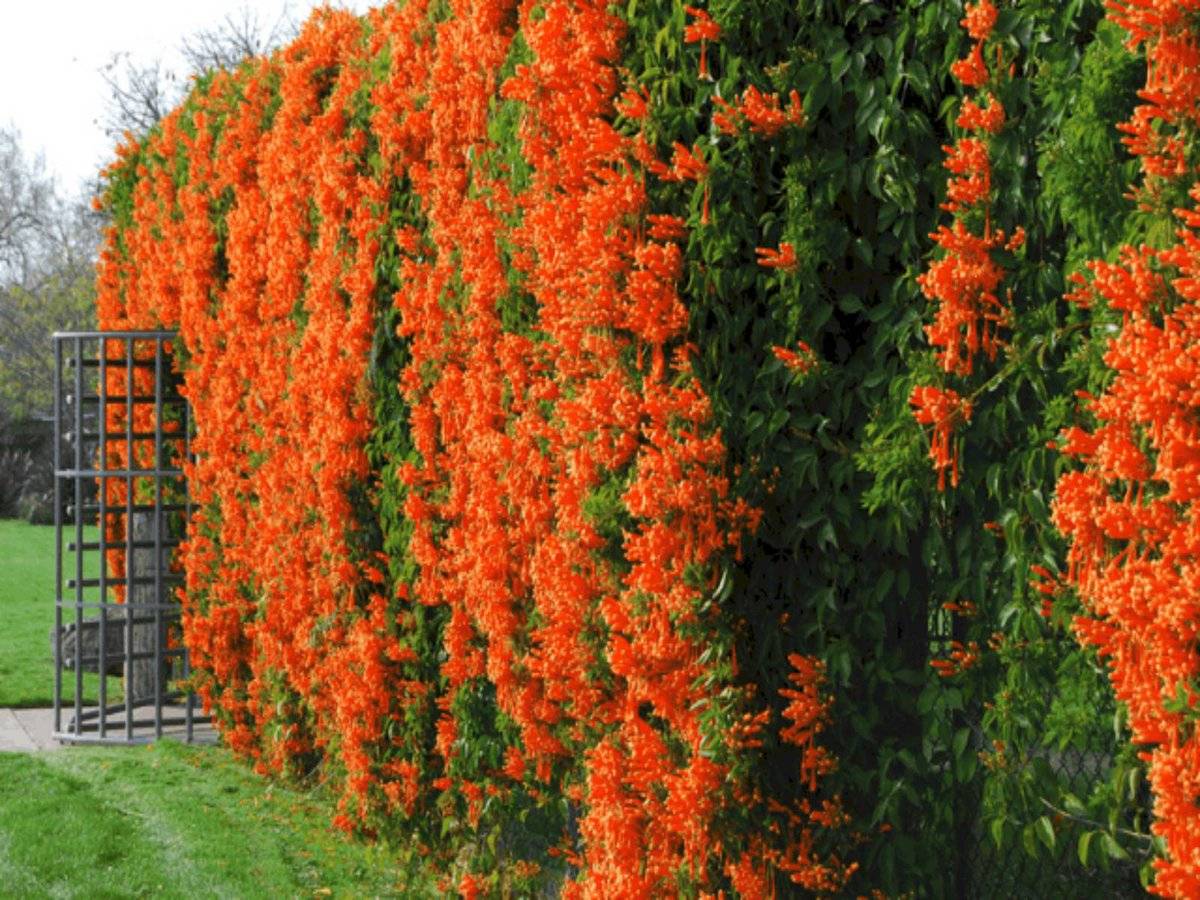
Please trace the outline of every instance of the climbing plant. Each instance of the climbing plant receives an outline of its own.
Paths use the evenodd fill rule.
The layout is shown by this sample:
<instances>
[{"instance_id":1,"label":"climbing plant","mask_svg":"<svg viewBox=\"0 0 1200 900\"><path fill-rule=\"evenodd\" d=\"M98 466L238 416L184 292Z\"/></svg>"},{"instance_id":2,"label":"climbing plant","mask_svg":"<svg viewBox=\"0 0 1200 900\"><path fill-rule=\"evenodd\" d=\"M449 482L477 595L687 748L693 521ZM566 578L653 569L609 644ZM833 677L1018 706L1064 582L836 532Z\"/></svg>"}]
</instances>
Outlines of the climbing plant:
<instances>
[{"instance_id":1,"label":"climbing plant","mask_svg":"<svg viewBox=\"0 0 1200 900\"><path fill-rule=\"evenodd\" d=\"M1140 872L1168 896L1190 891L1185 773L1191 698L1186 605L1165 606L1144 645L1145 597L1186 590L1187 469L1188 219L1191 114L1185 62L1194 45L1180 3L1101 3L803 0L624 3L409 0L356 16L324 9L273 56L199 77L189 97L145 138L121 146L101 201L113 219L98 273L103 326L178 328L178 359L198 427L182 603L196 686L231 747L274 776L325 780L336 792L339 828L416 842L460 894L508 896L560 886L565 896L965 895L988 889L984 859L1014 852L1051 860L1070 890L1096 893ZM1072 752L1101 760L1090 784L1051 762ZM1140 161L1147 173L1135 204L1126 194ZM1128 669L1151 645L1159 668ZM1157 678L1170 676L1164 703L1151 702ZM1149 765L1153 827L1140 780Z\"/></svg>"}]
</instances>

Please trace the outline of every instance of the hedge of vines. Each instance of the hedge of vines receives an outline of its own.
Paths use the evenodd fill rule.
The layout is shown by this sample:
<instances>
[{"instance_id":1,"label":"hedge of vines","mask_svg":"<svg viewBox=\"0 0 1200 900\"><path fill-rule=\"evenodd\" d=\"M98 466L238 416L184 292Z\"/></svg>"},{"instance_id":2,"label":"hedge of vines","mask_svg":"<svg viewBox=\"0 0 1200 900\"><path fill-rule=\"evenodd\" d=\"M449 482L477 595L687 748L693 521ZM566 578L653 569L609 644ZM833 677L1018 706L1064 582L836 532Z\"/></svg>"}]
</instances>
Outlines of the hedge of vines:
<instances>
[{"instance_id":1,"label":"hedge of vines","mask_svg":"<svg viewBox=\"0 0 1200 900\"><path fill-rule=\"evenodd\" d=\"M1018 851L1084 867L1087 891L1131 868L1164 897L1198 892L1195 555L1194 276L1198 34L1190 2L1002 2L712 0L709 4L409 0L362 16L322 9L287 48L230 72L209 72L147 138L122 145L101 202L113 219L98 275L102 326L178 328L176 356L198 428L187 478L196 508L182 556L184 623L198 690L229 744L265 774L322 780L335 791L339 828L417 845L449 889L471 898L560 888L565 896L961 895L972 878L964 843L978 826L993 853ZM1045 764L1048 752L1104 747L1110 777L1083 790Z\"/></svg>"}]
</instances>

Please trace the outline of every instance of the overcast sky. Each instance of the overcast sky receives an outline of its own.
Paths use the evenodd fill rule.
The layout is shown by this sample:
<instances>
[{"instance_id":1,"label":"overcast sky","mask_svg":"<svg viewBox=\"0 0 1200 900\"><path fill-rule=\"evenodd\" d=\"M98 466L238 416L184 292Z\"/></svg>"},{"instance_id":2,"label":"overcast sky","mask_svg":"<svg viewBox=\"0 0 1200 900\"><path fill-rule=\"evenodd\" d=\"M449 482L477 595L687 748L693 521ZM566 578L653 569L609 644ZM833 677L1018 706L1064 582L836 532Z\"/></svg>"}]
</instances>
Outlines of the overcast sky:
<instances>
[{"instance_id":1,"label":"overcast sky","mask_svg":"<svg viewBox=\"0 0 1200 900\"><path fill-rule=\"evenodd\" d=\"M43 153L47 172L55 176L64 192L75 193L113 156L112 147L101 126L107 89L99 71L117 53L129 53L135 62L148 63L160 57L167 68L183 73L178 51L181 39L200 30L218 27L227 15L239 18L243 9L251 9L268 30L286 10L301 22L321 0L65 0L0 0L0 123L18 127L28 156ZM330 5L350 7L360 12L384 0L341 0Z\"/></svg>"}]
</instances>

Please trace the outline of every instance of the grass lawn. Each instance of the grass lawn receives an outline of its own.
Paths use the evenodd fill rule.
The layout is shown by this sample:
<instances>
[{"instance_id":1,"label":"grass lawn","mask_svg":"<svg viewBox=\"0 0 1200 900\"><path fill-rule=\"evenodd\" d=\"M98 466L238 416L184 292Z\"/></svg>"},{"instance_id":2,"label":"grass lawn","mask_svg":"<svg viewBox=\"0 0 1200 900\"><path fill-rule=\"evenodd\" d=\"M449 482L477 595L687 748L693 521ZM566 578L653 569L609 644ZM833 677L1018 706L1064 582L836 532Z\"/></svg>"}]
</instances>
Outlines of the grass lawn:
<instances>
[{"instance_id":1,"label":"grass lawn","mask_svg":"<svg viewBox=\"0 0 1200 900\"><path fill-rule=\"evenodd\" d=\"M43 707L52 704L54 671L49 634L54 621L54 573L55 531L52 526L34 526L20 520L0 520L0 642L0 707ZM122 699L121 678L109 677L106 696L111 703ZM88 673L84 678L85 701L95 701L99 677ZM73 703L74 675L70 670L64 672L63 703ZM95 578L96 554L88 554L93 570L84 574ZM94 540L95 529L89 529L89 533Z\"/></svg>"},{"instance_id":2,"label":"grass lawn","mask_svg":"<svg viewBox=\"0 0 1200 900\"><path fill-rule=\"evenodd\" d=\"M413 851L352 841L330 828L328 808L320 799L265 782L222 748L188 746L168 740L147 747L129 748L78 747L41 755L0 753L0 897L28 898L207 897L439 897Z\"/></svg>"},{"instance_id":3,"label":"grass lawn","mask_svg":"<svg viewBox=\"0 0 1200 900\"><path fill-rule=\"evenodd\" d=\"M318 792L307 794L265 782L223 748L188 746L169 740L145 747L73 747L47 754L0 753L0 898L253 897L440 897L414 852L383 845L371 846L345 838L330 826L330 804ZM54 676L49 637L54 618L54 528L0 519L0 706L50 706ZM120 678L107 680L110 703L122 698ZM94 702L99 678L85 675L85 696ZM74 673L64 672L64 703L71 702Z\"/></svg>"}]
</instances>

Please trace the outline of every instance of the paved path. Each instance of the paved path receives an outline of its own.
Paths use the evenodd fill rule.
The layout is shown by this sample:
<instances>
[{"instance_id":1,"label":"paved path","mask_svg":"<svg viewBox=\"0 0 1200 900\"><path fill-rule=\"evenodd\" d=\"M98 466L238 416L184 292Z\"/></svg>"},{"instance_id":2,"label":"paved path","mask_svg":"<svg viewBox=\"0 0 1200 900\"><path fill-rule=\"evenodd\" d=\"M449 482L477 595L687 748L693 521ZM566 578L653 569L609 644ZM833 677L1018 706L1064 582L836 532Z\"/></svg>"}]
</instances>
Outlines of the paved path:
<instances>
[{"instance_id":1,"label":"paved path","mask_svg":"<svg viewBox=\"0 0 1200 900\"><path fill-rule=\"evenodd\" d=\"M0 752L54 752L72 744L63 744L54 738L53 708L34 709L0 708ZM201 719L197 710L197 720L194 725L193 742L199 744L218 744L218 736L212 725ZM183 741L186 737L184 725L173 723L163 727L163 737ZM118 745L123 735L123 726L118 720L109 720L108 725L109 733ZM153 727L136 729L135 740L140 743L153 738ZM181 707L164 707L164 716L181 716L183 711ZM72 710L63 709L63 728L68 728Z\"/></svg>"},{"instance_id":2,"label":"paved path","mask_svg":"<svg viewBox=\"0 0 1200 900\"><path fill-rule=\"evenodd\" d=\"M0 708L0 751L27 752L57 751L63 746L52 737L53 731L53 709L20 709Z\"/></svg>"}]
</instances>

